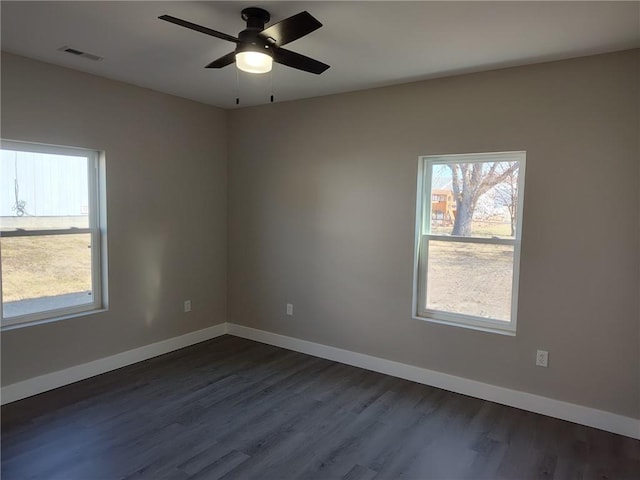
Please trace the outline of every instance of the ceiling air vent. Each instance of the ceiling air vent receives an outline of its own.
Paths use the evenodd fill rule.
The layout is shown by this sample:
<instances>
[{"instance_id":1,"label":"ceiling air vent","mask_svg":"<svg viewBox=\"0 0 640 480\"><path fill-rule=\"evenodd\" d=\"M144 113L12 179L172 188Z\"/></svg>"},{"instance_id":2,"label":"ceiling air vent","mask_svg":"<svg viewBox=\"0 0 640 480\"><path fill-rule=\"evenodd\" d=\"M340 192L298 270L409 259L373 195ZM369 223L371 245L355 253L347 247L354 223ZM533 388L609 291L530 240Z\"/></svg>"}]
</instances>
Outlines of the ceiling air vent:
<instances>
[{"instance_id":1,"label":"ceiling air vent","mask_svg":"<svg viewBox=\"0 0 640 480\"><path fill-rule=\"evenodd\" d=\"M93 54L81 51L67 46L63 46L58 49L60 51L95 61L100 61L104 58Z\"/></svg>"}]
</instances>

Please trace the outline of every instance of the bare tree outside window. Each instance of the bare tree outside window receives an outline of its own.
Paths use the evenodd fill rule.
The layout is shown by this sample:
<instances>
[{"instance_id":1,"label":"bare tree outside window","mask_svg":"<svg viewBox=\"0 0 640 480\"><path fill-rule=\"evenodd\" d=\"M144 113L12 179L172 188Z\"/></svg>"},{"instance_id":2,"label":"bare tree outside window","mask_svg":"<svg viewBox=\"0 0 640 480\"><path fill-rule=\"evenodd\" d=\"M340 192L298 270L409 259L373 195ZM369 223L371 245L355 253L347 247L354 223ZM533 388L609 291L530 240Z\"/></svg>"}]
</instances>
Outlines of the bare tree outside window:
<instances>
[{"instance_id":1,"label":"bare tree outside window","mask_svg":"<svg viewBox=\"0 0 640 480\"><path fill-rule=\"evenodd\" d=\"M515 176L517 182L518 162L474 162L472 163L456 163L447 165L451 169L452 181L452 188L456 202L456 215L451 235L467 237L472 235L472 222L477 203L481 196L511 177ZM514 234L512 221L512 235ZM515 194L517 199L517 188Z\"/></svg>"},{"instance_id":2,"label":"bare tree outside window","mask_svg":"<svg viewBox=\"0 0 640 480\"><path fill-rule=\"evenodd\" d=\"M519 170L516 163L516 168L507 167L507 175L504 180L495 186L494 191L497 202L508 209L510 220L510 227L511 235L515 237L518 211L518 176Z\"/></svg>"}]
</instances>

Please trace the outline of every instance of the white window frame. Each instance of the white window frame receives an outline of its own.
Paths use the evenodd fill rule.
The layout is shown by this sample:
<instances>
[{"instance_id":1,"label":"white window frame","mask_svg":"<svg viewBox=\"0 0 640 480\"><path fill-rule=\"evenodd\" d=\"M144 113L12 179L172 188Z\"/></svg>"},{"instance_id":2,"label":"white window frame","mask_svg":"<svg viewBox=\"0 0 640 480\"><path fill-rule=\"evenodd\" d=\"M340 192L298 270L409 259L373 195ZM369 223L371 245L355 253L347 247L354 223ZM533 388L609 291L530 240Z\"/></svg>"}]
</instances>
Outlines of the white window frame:
<instances>
[{"instance_id":1,"label":"white window frame","mask_svg":"<svg viewBox=\"0 0 640 480\"><path fill-rule=\"evenodd\" d=\"M526 151L438 155L419 156L418 168L417 197L414 257L413 300L412 316L414 319L506 335L515 335L517 326L518 295L523 214L524 187L525 183ZM483 163L492 161L500 162L519 161L517 216L515 238L460 237L430 234L431 225L432 165L455 163ZM509 245L514 247L511 306L510 321L506 321L437 310L426 309L427 287L428 247L431 240L441 241L483 244Z\"/></svg>"},{"instance_id":2,"label":"white window frame","mask_svg":"<svg viewBox=\"0 0 640 480\"><path fill-rule=\"evenodd\" d=\"M19 229L8 231L0 231L0 237L7 238L77 234L90 233L91 237L92 302L63 308L47 310L8 318L4 318L2 295L2 266L0 250L0 323L3 328L34 324L67 318L81 314L104 310L105 300L103 294L106 288L103 281L106 271L104 267L103 254L105 241L104 234L104 207L101 203L101 191L104 187L102 176L101 160L102 156L101 152L82 148L57 146L2 139L0 143L0 148L8 150L87 158L88 205L89 228L77 228L26 230Z\"/></svg>"}]
</instances>

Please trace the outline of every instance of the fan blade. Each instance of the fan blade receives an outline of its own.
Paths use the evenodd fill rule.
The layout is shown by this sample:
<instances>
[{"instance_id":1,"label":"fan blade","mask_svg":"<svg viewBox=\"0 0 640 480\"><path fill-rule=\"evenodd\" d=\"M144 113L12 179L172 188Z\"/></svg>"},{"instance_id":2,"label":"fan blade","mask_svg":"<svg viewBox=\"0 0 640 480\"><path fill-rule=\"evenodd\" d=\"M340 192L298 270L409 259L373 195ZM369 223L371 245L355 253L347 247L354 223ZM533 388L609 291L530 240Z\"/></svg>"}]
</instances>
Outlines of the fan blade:
<instances>
[{"instance_id":1,"label":"fan blade","mask_svg":"<svg viewBox=\"0 0 640 480\"><path fill-rule=\"evenodd\" d=\"M235 50L215 60L209 64L204 67L206 68L222 68L235 62Z\"/></svg>"},{"instance_id":2,"label":"fan blade","mask_svg":"<svg viewBox=\"0 0 640 480\"><path fill-rule=\"evenodd\" d=\"M282 48L275 48L273 52L273 58L275 62L297 69L316 74L320 74L329 68L330 66L314 59Z\"/></svg>"},{"instance_id":3,"label":"fan blade","mask_svg":"<svg viewBox=\"0 0 640 480\"><path fill-rule=\"evenodd\" d=\"M239 39L230 35L207 28L169 15L163 15L157 18L187 28L209 35L215 37L235 43L239 43L241 41Z\"/></svg>"},{"instance_id":4,"label":"fan blade","mask_svg":"<svg viewBox=\"0 0 640 480\"><path fill-rule=\"evenodd\" d=\"M298 39L314 31L323 25L310 14L306 10L300 13L285 19L263 30L260 35L266 38L271 38L275 41L277 46L281 46Z\"/></svg>"}]
</instances>

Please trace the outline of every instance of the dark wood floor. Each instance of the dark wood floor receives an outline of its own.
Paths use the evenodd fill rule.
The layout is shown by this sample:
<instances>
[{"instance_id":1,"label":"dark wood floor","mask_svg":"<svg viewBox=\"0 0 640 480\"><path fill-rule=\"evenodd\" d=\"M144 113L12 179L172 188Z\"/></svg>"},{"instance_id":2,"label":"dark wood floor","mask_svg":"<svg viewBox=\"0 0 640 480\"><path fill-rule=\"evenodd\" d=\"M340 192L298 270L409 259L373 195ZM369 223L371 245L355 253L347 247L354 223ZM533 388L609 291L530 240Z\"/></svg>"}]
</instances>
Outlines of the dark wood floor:
<instances>
[{"instance_id":1,"label":"dark wood floor","mask_svg":"<svg viewBox=\"0 0 640 480\"><path fill-rule=\"evenodd\" d=\"M531 479L544 478L589 479L640 479L640 441L348 366L230 336L225 336L2 407L2 479L211 479L222 478L252 479L385 479L389 478L438 479Z\"/></svg>"}]
</instances>

